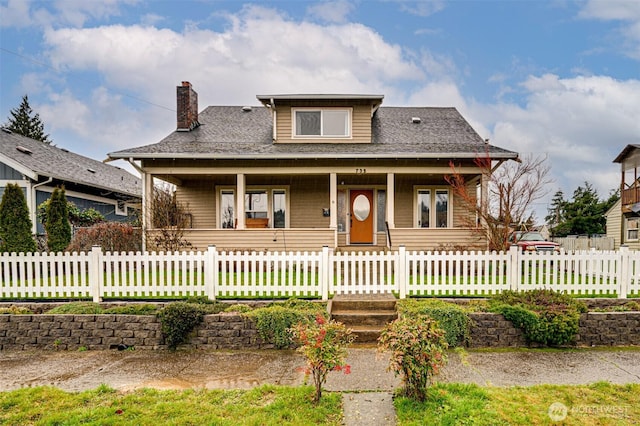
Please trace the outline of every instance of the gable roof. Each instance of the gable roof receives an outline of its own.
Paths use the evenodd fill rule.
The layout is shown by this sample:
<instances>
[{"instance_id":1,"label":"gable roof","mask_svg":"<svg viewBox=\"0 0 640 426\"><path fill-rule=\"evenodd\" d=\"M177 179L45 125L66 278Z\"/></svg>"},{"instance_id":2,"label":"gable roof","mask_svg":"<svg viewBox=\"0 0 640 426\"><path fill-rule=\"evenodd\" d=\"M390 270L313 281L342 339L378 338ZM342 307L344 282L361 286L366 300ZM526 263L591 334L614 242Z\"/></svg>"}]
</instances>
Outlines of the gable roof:
<instances>
[{"instance_id":1,"label":"gable roof","mask_svg":"<svg viewBox=\"0 0 640 426\"><path fill-rule=\"evenodd\" d=\"M640 145L636 144L628 144L622 151L613 161L615 163L620 163L624 162L627 157L632 153L635 151L640 150Z\"/></svg>"},{"instance_id":2,"label":"gable roof","mask_svg":"<svg viewBox=\"0 0 640 426\"><path fill-rule=\"evenodd\" d=\"M38 181L40 177L49 177L59 180L107 190L130 196L141 197L141 184L140 179L123 169L50 145L23 136L3 128L0 132L0 160L31 179Z\"/></svg>"},{"instance_id":3,"label":"gable roof","mask_svg":"<svg viewBox=\"0 0 640 426\"><path fill-rule=\"evenodd\" d=\"M279 144L273 142L273 119L269 108L258 106L249 108L238 106L209 106L197 116L201 126L189 132L175 131L157 143L107 154L111 159L180 158L223 159L240 158L259 159L328 158L474 158L487 152L493 159L516 159L519 154L486 143L455 108L409 107L379 107L372 120L372 143L293 143ZM413 123L412 117L420 117L420 123Z\"/></svg>"}]
</instances>

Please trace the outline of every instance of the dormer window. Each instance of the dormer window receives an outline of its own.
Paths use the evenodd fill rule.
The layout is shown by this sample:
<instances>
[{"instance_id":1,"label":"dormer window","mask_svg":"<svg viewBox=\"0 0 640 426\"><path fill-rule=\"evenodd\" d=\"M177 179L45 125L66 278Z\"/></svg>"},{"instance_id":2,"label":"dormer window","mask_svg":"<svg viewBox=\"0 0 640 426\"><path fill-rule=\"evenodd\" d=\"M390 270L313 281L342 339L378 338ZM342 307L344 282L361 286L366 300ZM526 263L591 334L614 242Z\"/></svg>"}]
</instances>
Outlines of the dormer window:
<instances>
[{"instance_id":1,"label":"dormer window","mask_svg":"<svg viewBox=\"0 0 640 426\"><path fill-rule=\"evenodd\" d=\"M294 108L292 111L294 116L293 123L294 123L293 134L295 138L347 138L351 137L351 109L329 108Z\"/></svg>"}]
</instances>

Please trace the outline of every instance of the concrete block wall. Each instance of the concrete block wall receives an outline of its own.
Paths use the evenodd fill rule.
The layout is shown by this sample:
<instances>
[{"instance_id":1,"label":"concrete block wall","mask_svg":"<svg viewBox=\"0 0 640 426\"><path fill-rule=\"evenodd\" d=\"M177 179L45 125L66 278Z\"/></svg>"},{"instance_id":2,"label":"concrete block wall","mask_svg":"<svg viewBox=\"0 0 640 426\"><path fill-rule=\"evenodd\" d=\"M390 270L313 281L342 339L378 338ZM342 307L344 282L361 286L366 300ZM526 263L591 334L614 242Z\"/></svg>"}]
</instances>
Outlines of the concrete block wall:
<instances>
[{"instance_id":1,"label":"concrete block wall","mask_svg":"<svg viewBox=\"0 0 640 426\"><path fill-rule=\"evenodd\" d=\"M140 349L166 349L159 320L153 315L46 315L0 315L0 350L76 350L83 348L90 350L107 350L125 346ZM260 338L253 322L238 314L225 313L205 316L204 321L193 331L186 347L197 349L271 349L274 345L266 343ZM576 340L577 346L609 346L640 345L640 312L611 312L605 313L591 312L581 315L579 333ZM471 331L471 347L528 347L524 334L500 315L489 313L472 313L471 317L473 324Z\"/></svg>"}]
</instances>

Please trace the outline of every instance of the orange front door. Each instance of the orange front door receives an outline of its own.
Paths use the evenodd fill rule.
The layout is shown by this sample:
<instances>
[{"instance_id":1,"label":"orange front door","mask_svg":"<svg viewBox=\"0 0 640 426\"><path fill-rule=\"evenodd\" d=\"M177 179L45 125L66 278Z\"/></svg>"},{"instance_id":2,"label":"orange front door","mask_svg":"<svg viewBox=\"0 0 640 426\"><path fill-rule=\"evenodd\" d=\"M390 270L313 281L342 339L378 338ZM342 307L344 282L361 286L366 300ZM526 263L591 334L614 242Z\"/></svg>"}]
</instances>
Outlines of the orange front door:
<instances>
[{"instance_id":1,"label":"orange front door","mask_svg":"<svg viewBox=\"0 0 640 426\"><path fill-rule=\"evenodd\" d=\"M350 193L351 224L350 229L350 244L373 244L374 207L373 202L373 190L352 190Z\"/></svg>"}]
</instances>

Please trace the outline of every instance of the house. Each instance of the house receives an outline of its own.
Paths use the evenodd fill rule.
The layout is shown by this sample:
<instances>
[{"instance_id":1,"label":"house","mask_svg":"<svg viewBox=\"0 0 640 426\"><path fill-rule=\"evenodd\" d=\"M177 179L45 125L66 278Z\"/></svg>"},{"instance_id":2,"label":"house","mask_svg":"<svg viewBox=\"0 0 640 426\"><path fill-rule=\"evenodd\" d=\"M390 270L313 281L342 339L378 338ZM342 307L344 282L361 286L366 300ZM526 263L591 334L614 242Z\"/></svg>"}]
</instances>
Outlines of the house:
<instances>
[{"instance_id":1,"label":"house","mask_svg":"<svg viewBox=\"0 0 640 426\"><path fill-rule=\"evenodd\" d=\"M486 248L486 244L468 225L477 222L456 198L444 177L451 173L450 162L465 176L466 182L486 194L486 179L474 160L488 154L495 164L518 158L518 154L492 145L480 137L455 108L382 107L384 95L313 94L309 95L258 95L259 106L209 106L198 114L197 95L189 82L183 82L177 89L177 129L159 142L107 154L112 159L125 159L140 169L146 194L151 193L154 180L159 179L176 185L176 197L189 207L193 223L184 235L196 250L215 244L219 249L288 250L319 250L323 245L335 250L374 251L404 245L407 249ZM147 227L151 229L149 208L142 213Z\"/></svg>"},{"instance_id":2,"label":"house","mask_svg":"<svg viewBox=\"0 0 640 426\"><path fill-rule=\"evenodd\" d=\"M123 169L73 153L67 150L16 134L7 129L2 128L0 132L0 197L8 183L17 184L23 188L30 213L34 233L40 234L44 233L43 225L37 220L37 206L48 199L55 188L64 184L67 200L72 202L80 209L95 208L109 221L125 221L135 212L130 207L135 206L140 207L142 187L140 179Z\"/></svg>"},{"instance_id":3,"label":"house","mask_svg":"<svg viewBox=\"0 0 640 426\"><path fill-rule=\"evenodd\" d=\"M621 165L620 199L606 214L606 220L607 236L614 237L616 250L621 245L625 245L631 249L636 250L640 249L640 240L638 236L640 221L640 145L635 144L631 144L626 146L618 156L612 161Z\"/></svg>"}]
</instances>

